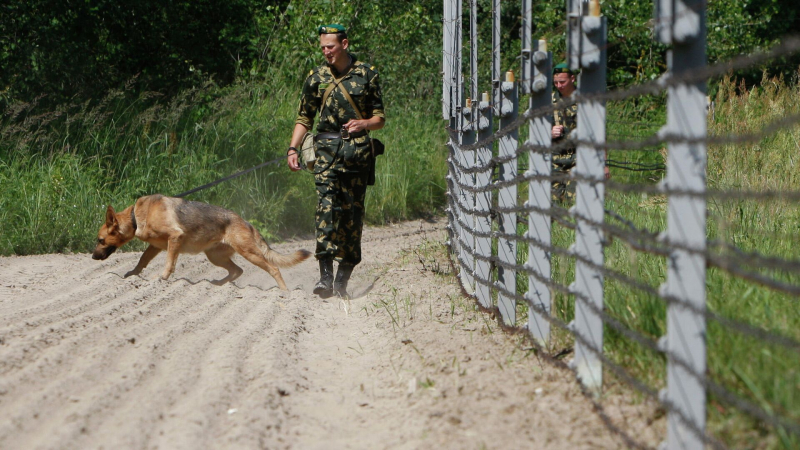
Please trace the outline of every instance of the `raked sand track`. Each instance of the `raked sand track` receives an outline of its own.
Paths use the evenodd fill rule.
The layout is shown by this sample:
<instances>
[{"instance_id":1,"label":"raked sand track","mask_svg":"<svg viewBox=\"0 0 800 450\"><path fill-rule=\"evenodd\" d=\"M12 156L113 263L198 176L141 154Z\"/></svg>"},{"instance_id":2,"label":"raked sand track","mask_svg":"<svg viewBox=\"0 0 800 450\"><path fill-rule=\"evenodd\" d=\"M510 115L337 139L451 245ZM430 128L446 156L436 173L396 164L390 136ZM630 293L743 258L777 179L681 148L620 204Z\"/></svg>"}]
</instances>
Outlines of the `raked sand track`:
<instances>
[{"instance_id":1,"label":"raked sand track","mask_svg":"<svg viewBox=\"0 0 800 450\"><path fill-rule=\"evenodd\" d=\"M84 254L0 258L0 449L338 449L625 448L623 441L608 431L568 374L539 360L520 339L501 332L489 316L476 311L471 301L461 298L452 278L440 274L450 270L438 244L445 240L442 221L417 221L364 230L364 263L357 268L350 290L361 296L349 302L320 300L310 293L318 273L314 258L282 272L290 291L278 291L271 276L236 256L246 273L235 282L218 288L209 282L225 274L202 256L181 256L174 277L167 282L156 279L165 261L162 253L139 277L121 278L138 260L140 252L117 253L101 263ZM652 408L608 389L603 401L607 414L638 439L655 446L664 428ZM300 248L314 250L311 240L273 246L285 254Z\"/></svg>"}]
</instances>

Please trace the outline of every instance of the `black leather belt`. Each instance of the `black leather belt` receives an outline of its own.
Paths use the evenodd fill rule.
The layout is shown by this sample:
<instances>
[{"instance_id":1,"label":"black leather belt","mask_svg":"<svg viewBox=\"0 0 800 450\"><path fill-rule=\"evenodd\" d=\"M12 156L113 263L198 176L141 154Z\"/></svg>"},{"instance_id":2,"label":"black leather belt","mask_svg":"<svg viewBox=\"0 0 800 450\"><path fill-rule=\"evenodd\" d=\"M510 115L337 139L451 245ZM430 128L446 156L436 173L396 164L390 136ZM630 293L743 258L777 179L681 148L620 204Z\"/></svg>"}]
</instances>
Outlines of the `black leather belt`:
<instances>
[{"instance_id":1,"label":"black leather belt","mask_svg":"<svg viewBox=\"0 0 800 450\"><path fill-rule=\"evenodd\" d=\"M314 138L315 141L322 139L341 139L342 137L341 132L323 132L315 134ZM350 138L355 138L367 135L367 131L360 131L362 132L350 133Z\"/></svg>"}]
</instances>

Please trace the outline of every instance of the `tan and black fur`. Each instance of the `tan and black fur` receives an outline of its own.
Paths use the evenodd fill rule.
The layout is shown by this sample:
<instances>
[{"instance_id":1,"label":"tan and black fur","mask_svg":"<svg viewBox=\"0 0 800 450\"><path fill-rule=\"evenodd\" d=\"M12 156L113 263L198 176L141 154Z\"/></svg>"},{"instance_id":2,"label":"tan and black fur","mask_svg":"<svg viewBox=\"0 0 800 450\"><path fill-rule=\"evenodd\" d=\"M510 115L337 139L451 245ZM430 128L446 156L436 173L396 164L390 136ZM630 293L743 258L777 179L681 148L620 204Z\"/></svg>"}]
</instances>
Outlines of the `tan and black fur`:
<instances>
[{"instance_id":1,"label":"tan and black fur","mask_svg":"<svg viewBox=\"0 0 800 450\"><path fill-rule=\"evenodd\" d=\"M283 255L273 251L255 228L236 214L218 206L159 195L151 195L140 198L131 206L118 213L109 205L106 212L106 223L99 229L97 245L92 255L93 259L104 260L120 247L136 237L150 244L134 269L126 273L125 277L139 274L161 250L167 250L167 259L161 278L167 280L174 271L179 253L205 253L211 263L228 270L228 276L211 283L219 285L236 280L244 271L231 260L231 256L236 252L252 263L268 272L276 281L280 289L287 289L278 267L289 267L297 264L310 256L310 252L301 249L290 255Z\"/></svg>"}]
</instances>

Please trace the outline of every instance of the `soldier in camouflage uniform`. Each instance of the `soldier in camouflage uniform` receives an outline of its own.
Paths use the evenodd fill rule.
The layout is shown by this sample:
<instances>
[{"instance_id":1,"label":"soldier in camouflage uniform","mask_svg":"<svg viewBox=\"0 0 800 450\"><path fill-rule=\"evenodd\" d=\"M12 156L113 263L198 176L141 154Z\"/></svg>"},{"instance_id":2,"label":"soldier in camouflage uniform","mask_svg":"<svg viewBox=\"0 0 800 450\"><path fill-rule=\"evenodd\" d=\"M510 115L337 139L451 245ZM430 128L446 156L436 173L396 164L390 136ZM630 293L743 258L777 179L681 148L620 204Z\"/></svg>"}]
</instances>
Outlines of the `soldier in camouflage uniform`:
<instances>
[{"instance_id":1,"label":"soldier in camouflage uniform","mask_svg":"<svg viewBox=\"0 0 800 450\"><path fill-rule=\"evenodd\" d=\"M557 176L570 174L576 164L575 145L569 145L562 147L569 138L570 134L575 130L577 123L577 104L558 110L554 111L554 125L552 129L552 143L560 148L552 155L552 175ZM556 89L553 93L553 103L569 98L576 91L575 76L564 62L555 66L553 78ZM552 200L561 202L574 200L575 194L575 183L572 179L567 181L553 181L552 186Z\"/></svg>"},{"instance_id":2,"label":"soldier in camouflage uniform","mask_svg":"<svg viewBox=\"0 0 800 450\"><path fill-rule=\"evenodd\" d=\"M323 298L336 294L346 298L347 284L353 269L361 260L361 237L363 224L365 196L370 172L374 167L374 156L367 131L383 128L385 121L382 97L378 74L373 67L358 60L347 52L349 43L343 26L335 24L319 27L320 44L327 63L311 71L304 82L296 123L288 153L288 165L292 171L300 170L297 150L306 132L312 128L315 116L319 114L315 144L316 158L314 173L318 202L315 218L316 226L316 254L320 268L320 279L313 292ZM340 262L334 281L333 275L333 260ZM344 90L348 93L360 112L355 111ZM323 104L325 92L332 87Z\"/></svg>"}]
</instances>

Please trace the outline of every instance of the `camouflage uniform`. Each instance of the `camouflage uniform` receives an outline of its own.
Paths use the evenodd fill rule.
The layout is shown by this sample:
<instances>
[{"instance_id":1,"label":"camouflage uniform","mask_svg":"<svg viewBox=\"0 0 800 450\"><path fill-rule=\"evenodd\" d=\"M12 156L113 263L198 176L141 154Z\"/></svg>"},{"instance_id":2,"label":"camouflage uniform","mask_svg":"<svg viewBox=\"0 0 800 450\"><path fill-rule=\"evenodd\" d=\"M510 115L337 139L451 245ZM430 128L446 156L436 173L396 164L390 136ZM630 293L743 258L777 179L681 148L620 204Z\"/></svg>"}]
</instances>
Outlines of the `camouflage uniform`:
<instances>
[{"instance_id":1,"label":"camouflage uniform","mask_svg":"<svg viewBox=\"0 0 800 450\"><path fill-rule=\"evenodd\" d=\"M561 137L553 139L553 145L560 145L565 139L569 139L571 133L575 130L577 123L577 103L564 109L554 111L554 126L563 125L566 129ZM570 146L566 148L561 148L552 156L552 172L554 176L569 174L576 164L576 150L574 146ZM571 180L565 182L555 180L552 184L552 196L554 201L570 201L574 199L575 195L575 182ZM561 95L557 90L553 92L553 104L562 99Z\"/></svg>"},{"instance_id":2,"label":"camouflage uniform","mask_svg":"<svg viewBox=\"0 0 800 450\"><path fill-rule=\"evenodd\" d=\"M374 162L368 135L348 139L320 139L316 143L315 181L318 198L315 220L317 245L315 255L317 259L333 258L341 263L358 264L361 260L360 244L363 225L365 195L371 166ZM296 123L304 125L308 130L312 129L314 118L319 113L317 132L339 132L344 124L358 116L340 89L345 88L358 107L364 118L384 117L382 95L377 72L373 67L356 60L350 71L330 93L325 105L321 105L324 92L334 80L333 69L325 64L311 71L304 84Z\"/></svg>"}]
</instances>

